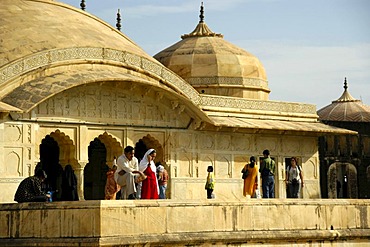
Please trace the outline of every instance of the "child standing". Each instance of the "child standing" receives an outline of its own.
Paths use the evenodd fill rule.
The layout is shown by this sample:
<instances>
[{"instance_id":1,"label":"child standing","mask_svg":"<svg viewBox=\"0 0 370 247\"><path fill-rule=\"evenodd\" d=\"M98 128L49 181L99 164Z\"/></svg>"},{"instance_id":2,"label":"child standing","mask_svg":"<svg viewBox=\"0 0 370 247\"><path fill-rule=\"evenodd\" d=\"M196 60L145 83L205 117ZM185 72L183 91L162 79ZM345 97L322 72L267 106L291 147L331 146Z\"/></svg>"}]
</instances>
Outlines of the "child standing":
<instances>
[{"instance_id":1,"label":"child standing","mask_svg":"<svg viewBox=\"0 0 370 247\"><path fill-rule=\"evenodd\" d=\"M208 174L205 186L205 188L207 191L207 199L212 199L212 194L214 189L215 181L213 172L213 168L212 166L208 166L207 170Z\"/></svg>"}]
</instances>

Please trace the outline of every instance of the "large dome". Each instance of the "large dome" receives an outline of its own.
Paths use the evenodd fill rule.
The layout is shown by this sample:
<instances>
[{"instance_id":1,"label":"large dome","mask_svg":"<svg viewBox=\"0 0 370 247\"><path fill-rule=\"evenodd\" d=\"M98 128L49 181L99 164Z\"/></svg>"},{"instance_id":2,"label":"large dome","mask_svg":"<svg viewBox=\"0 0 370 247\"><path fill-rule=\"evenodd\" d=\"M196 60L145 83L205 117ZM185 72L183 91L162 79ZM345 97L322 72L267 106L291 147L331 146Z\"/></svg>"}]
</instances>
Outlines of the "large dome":
<instances>
[{"instance_id":1,"label":"large dome","mask_svg":"<svg viewBox=\"0 0 370 247\"><path fill-rule=\"evenodd\" d=\"M244 50L224 40L223 35L219 34L213 33L204 22L203 11L203 5L201 11L200 20L194 31L188 34L181 36L182 40L153 56L159 61L168 68L176 73L192 85L198 92L207 94L267 100L270 92L264 67L256 57Z\"/></svg>"},{"instance_id":2,"label":"large dome","mask_svg":"<svg viewBox=\"0 0 370 247\"><path fill-rule=\"evenodd\" d=\"M344 87L344 91L340 98L334 101L329 105L321 109L317 112L321 121L339 122L370 122L370 107L364 104L363 104L361 100L357 100L351 96L347 89L348 88L346 79L345 78Z\"/></svg>"},{"instance_id":3,"label":"large dome","mask_svg":"<svg viewBox=\"0 0 370 247\"><path fill-rule=\"evenodd\" d=\"M7 63L28 55L47 50L72 47L100 47L124 50L140 55L152 60L141 48L126 36L105 22L86 12L65 4L49 0L31 1L7 0L2 0L0 9L1 19L0 34L1 32L0 47L0 54L6 54L6 56L0 56L0 67ZM60 20L62 15L63 21Z\"/></svg>"},{"instance_id":4,"label":"large dome","mask_svg":"<svg viewBox=\"0 0 370 247\"><path fill-rule=\"evenodd\" d=\"M86 12L65 4L50 0L1 0L0 17L0 113L18 111L24 113L28 113L40 104L58 94L73 88L97 82L101 83L116 82L121 86L128 84L134 87L149 85L157 89L163 97L167 97L173 101L179 100L205 119L205 114L199 110L199 94L194 88L147 53L120 31L96 17Z\"/></svg>"}]
</instances>

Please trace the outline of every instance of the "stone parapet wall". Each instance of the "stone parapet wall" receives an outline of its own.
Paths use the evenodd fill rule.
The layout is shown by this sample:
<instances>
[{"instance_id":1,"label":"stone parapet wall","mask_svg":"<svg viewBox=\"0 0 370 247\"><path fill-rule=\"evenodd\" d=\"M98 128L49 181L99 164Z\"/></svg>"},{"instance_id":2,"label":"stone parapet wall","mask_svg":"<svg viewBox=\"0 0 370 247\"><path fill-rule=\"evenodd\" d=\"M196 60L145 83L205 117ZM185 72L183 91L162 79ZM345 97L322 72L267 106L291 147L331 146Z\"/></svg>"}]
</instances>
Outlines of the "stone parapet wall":
<instances>
[{"instance_id":1,"label":"stone parapet wall","mask_svg":"<svg viewBox=\"0 0 370 247\"><path fill-rule=\"evenodd\" d=\"M96 201L8 204L0 204L0 246L27 246L31 245L46 246L168 246L206 246L214 244L218 246L234 246L270 244L278 244L282 246L291 246L295 243L311 243L322 246L345 243L349 246L365 246L370 240L370 200L310 200L274 199L222 201L217 200L194 200L190 201L172 200Z\"/></svg>"}]
</instances>

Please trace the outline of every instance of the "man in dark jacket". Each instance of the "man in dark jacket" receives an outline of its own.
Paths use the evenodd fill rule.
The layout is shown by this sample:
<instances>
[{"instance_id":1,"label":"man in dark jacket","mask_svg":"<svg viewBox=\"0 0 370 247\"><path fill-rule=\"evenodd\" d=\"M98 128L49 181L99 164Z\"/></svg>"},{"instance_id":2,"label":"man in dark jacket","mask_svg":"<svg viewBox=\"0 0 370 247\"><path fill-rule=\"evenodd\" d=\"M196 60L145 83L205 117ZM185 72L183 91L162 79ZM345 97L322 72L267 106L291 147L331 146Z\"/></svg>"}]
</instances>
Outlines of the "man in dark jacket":
<instances>
[{"instance_id":1,"label":"man in dark jacket","mask_svg":"<svg viewBox=\"0 0 370 247\"><path fill-rule=\"evenodd\" d=\"M20 184L15 194L14 200L20 203L23 202L46 202L50 196L46 194L46 193L42 191L42 183L45 179L47 177L45 171L41 169L37 169L34 176L31 176L23 180Z\"/></svg>"}]
</instances>

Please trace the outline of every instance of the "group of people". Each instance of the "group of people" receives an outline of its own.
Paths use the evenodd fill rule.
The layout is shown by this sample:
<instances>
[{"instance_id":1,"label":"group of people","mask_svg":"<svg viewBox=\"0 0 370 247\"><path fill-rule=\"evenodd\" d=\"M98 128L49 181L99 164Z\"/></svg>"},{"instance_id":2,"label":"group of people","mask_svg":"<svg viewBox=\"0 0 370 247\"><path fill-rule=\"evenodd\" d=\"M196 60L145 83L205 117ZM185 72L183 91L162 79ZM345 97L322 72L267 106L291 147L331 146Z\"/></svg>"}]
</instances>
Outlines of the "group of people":
<instances>
[{"instance_id":1,"label":"group of people","mask_svg":"<svg viewBox=\"0 0 370 247\"><path fill-rule=\"evenodd\" d=\"M107 179L105 189L105 199L109 200L116 199L166 199L166 193L168 178L168 174L166 170L160 162L155 163L156 153L156 149L149 149L144 155L140 162L135 156L135 149L131 146L126 146L123 153L117 160L115 156L112 168L107 173ZM243 190L243 196L248 197L259 197L258 182L258 173L260 173L262 182L262 198L274 198L275 177L275 161L271 159L269 150L263 150L263 158L259 170L256 164L256 160L254 156L250 156L250 162L244 166L242 170L244 183ZM52 200L52 195L46 191L44 183L47 178L45 171L38 165L35 170L35 175L24 179L20 184L15 195L15 201L20 202L39 202ZM287 166L285 182L287 187L288 198L299 198L300 190L304 185L302 168L298 165L296 156L290 159L290 165ZM63 185L65 192L70 191L70 196L64 200L78 200L77 189L77 179L71 166L67 165L65 168ZM210 199L215 197L213 193L215 186L215 180L212 166L208 166L207 169L208 174L206 180L205 188L207 192L207 198Z\"/></svg>"},{"instance_id":2,"label":"group of people","mask_svg":"<svg viewBox=\"0 0 370 247\"><path fill-rule=\"evenodd\" d=\"M249 163L245 165L241 171L243 174L242 178L244 183L243 186L243 196L251 198L260 198L260 195L258 183L258 173L260 173L262 182L262 198L275 198L275 193L274 189L275 185L275 161L270 156L270 150L263 150L263 158L259 169L257 168L255 156L251 156ZM286 172L285 183L287 187L287 198L299 198L301 188L304 186L303 175L302 169L298 164L296 156L290 159L290 165L287 166ZM214 197L213 191L215 187L215 180L212 166L208 166L207 170L208 174L206 180L205 188L207 191L207 199L215 198Z\"/></svg>"},{"instance_id":3,"label":"group of people","mask_svg":"<svg viewBox=\"0 0 370 247\"><path fill-rule=\"evenodd\" d=\"M135 156L135 150L131 145L124 148L124 153L116 159L111 170L107 172L107 181L105 189L105 199L111 200L114 199L166 199L166 193L168 178L168 173L160 162L155 163L154 161L156 157L156 149L148 149L139 163L138 159Z\"/></svg>"},{"instance_id":4,"label":"group of people","mask_svg":"<svg viewBox=\"0 0 370 247\"><path fill-rule=\"evenodd\" d=\"M275 196L274 190L275 184L275 161L271 159L269 150L263 150L263 157L260 168L261 169L257 170L256 161L254 156L250 156L250 163L245 165L241 172L247 174L247 176L243 177L244 181L243 194L246 197L259 197L258 182L257 175L258 177L258 171L261 175L262 185L262 198L274 198ZM301 187L304 187L303 174L301 168L298 164L296 156L290 159L290 165L287 166L285 179L285 183L287 187L287 198L299 198Z\"/></svg>"}]
</instances>

